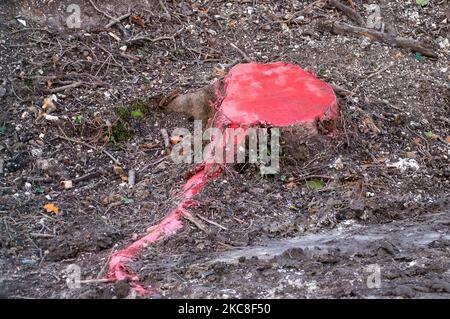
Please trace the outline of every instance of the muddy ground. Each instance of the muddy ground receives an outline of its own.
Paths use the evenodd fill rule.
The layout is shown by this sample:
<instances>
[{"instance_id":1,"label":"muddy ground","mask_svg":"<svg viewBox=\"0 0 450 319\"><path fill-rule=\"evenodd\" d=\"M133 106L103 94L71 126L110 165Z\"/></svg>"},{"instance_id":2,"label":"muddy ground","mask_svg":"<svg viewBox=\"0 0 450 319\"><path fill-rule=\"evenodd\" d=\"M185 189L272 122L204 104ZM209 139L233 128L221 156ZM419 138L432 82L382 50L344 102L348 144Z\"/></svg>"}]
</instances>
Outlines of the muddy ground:
<instances>
[{"instance_id":1,"label":"muddy ground","mask_svg":"<svg viewBox=\"0 0 450 319\"><path fill-rule=\"evenodd\" d=\"M130 11L131 16L105 30L110 19L95 9L89 1L0 1L0 296L12 298L131 298L128 284L101 283L110 254L133 241L171 209L171 195L178 191L194 165L175 164L166 157L160 128L193 127L192 121L180 115L166 114L157 107L159 99L175 91L182 92L206 85L244 57L231 43L241 49L251 59L259 62L286 61L300 65L324 80L354 92L350 97L340 98L342 117L334 136L326 136L318 147L306 140L295 158L284 156L278 176L259 176L256 166L230 167L223 178L211 183L198 197L202 204L191 211L220 225L207 224L207 233L186 221L186 226L179 234L148 247L129 267L140 276L141 283L154 288L152 297L347 298L450 298L449 109L450 91L449 1L433 1L423 8L414 1L352 1L364 18L369 17L364 4L379 4L383 21L394 27L399 35L420 40L436 49L437 60L353 35L336 35L318 30L318 21L349 21L342 13L310 1L161 1L130 1L128 6L116 1L95 1L98 10L116 18ZM70 289L66 283L66 268L73 263L81 268L82 287ZM81 10L81 28L67 28L67 5L78 4ZM43 100L54 93L57 98L51 119L42 115ZM130 168L136 171L136 187L127 188L126 177ZM58 213L43 209L48 202L57 206ZM73 187L66 190L60 183L72 179ZM381 282L371 281L379 270ZM57 93L58 88L77 83Z\"/></svg>"}]
</instances>

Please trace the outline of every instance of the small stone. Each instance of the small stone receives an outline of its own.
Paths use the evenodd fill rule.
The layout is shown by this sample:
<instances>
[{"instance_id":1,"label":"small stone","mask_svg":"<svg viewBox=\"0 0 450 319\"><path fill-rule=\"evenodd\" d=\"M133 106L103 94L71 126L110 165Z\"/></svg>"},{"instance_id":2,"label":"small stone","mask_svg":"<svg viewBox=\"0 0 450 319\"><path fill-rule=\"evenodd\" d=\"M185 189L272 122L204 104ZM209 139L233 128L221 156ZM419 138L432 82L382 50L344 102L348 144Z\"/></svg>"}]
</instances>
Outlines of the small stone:
<instances>
[{"instance_id":1,"label":"small stone","mask_svg":"<svg viewBox=\"0 0 450 319\"><path fill-rule=\"evenodd\" d=\"M73 182L70 180L65 180L67 181L62 181L61 184L64 188L65 189L69 189L73 187Z\"/></svg>"},{"instance_id":2,"label":"small stone","mask_svg":"<svg viewBox=\"0 0 450 319\"><path fill-rule=\"evenodd\" d=\"M126 281L119 281L115 284L115 288L116 296L121 299L125 298L129 295L130 291L130 286L128 282Z\"/></svg>"}]
</instances>

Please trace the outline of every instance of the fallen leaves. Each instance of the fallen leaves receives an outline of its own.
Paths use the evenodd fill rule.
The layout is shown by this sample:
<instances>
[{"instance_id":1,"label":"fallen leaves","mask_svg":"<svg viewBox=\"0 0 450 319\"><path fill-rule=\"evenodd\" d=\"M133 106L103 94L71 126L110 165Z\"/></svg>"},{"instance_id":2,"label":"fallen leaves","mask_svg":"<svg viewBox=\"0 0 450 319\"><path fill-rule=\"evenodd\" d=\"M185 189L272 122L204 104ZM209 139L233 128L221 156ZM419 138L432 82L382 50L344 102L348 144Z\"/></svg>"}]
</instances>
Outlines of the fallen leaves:
<instances>
[{"instance_id":1,"label":"fallen leaves","mask_svg":"<svg viewBox=\"0 0 450 319\"><path fill-rule=\"evenodd\" d=\"M42 107L38 112L37 118L45 118L46 120L55 122L59 120L60 119L56 116L52 115L49 114L56 110L56 107L54 103L55 101L56 103L57 99L56 95L53 95L46 97L43 101Z\"/></svg>"},{"instance_id":2,"label":"fallen leaves","mask_svg":"<svg viewBox=\"0 0 450 319\"><path fill-rule=\"evenodd\" d=\"M290 190L295 189L298 187L297 183L295 181L292 181L288 182L285 186L286 188Z\"/></svg>"},{"instance_id":3,"label":"fallen leaves","mask_svg":"<svg viewBox=\"0 0 450 319\"><path fill-rule=\"evenodd\" d=\"M43 206L43 207L46 211L48 213L52 213L56 215L60 214L59 213L59 209L55 204L51 203L48 203Z\"/></svg>"},{"instance_id":4,"label":"fallen leaves","mask_svg":"<svg viewBox=\"0 0 450 319\"><path fill-rule=\"evenodd\" d=\"M363 131L364 133L368 133L370 131L375 134L380 134L381 132L381 131L375 124L373 120L369 115L365 115L362 120L363 127Z\"/></svg>"},{"instance_id":5,"label":"fallen leaves","mask_svg":"<svg viewBox=\"0 0 450 319\"><path fill-rule=\"evenodd\" d=\"M122 181L124 182L128 182L128 177L125 173L124 169L122 167L118 166L114 166L113 169L114 173L119 176Z\"/></svg>"},{"instance_id":6,"label":"fallen leaves","mask_svg":"<svg viewBox=\"0 0 450 319\"><path fill-rule=\"evenodd\" d=\"M145 26L145 20L141 17L136 15L132 15L130 18L132 22L136 23L138 25L142 28L146 27Z\"/></svg>"}]
</instances>

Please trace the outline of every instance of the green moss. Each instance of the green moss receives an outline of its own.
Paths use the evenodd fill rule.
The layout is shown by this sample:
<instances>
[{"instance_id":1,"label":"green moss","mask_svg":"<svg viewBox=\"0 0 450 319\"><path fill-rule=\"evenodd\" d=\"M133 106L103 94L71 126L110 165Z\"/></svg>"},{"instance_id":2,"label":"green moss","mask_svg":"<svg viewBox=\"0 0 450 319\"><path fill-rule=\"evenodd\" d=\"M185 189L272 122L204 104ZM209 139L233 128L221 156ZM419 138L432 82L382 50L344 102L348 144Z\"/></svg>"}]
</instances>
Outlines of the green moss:
<instances>
[{"instance_id":1,"label":"green moss","mask_svg":"<svg viewBox=\"0 0 450 319\"><path fill-rule=\"evenodd\" d=\"M139 112L144 116L148 115L149 113L149 106L147 101L141 99L137 99L139 100L135 100L132 104L131 107L133 111L134 112L139 113Z\"/></svg>"},{"instance_id":2,"label":"green moss","mask_svg":"<svg viewBox=\"0 0 450 319\"><path fill-rule=\"evenodd\" d=\"M115 125L112 126L111 132L111 136L110 138L111 142L115 142L115 143L128 140L132 138L134 136L134 132L126 127L125 123L123 121L119 120L120 121L117 121Z\"/></svg>"},{"instance_id":3,"label":"green moss","mask_svg":"<svg viewBox=\"0 0 450 319\"><path fill-rule=\"evenodd\" d=\"M33 80L29 78L28 78L24 80L24 83L26 87L31 88L33 87Z\"/></svg>"},{"instance_id":4,"label":"green moss","mask_svg":"<svg viewBox=\"0 0 450 319\"><path fill-rule=\"evenodd\" d=\"M138 110L135 110L131 112L132 117L135 118L139 118L143 117L143 113L142 112Z\"/></svg>"},{"instance_id":5,"label":"green moss","mask_svg":"<svg viewBox=\"0 0 450 319\"><path fill-rule=\"evenodd\" d=\"M135 119L139 119L144 117L148 115L149 113L149 104L144 100L139 99L132 102L133 103L129 106L120 106L116 108L116 112L120 119L125 122L129 122L132 118Z\"/></svg>"},{"instance_id":6,"label":"green moss","mask_svg":"<svg viewBox=\"0 0 450 319\"><path fill-rule=\"evenodd\" d=\"M130 116L130 113L127 107L125 106L120 106L116 108L116 112L121 119L125 121L129 120Z\"/></svg>"}]
</instances>

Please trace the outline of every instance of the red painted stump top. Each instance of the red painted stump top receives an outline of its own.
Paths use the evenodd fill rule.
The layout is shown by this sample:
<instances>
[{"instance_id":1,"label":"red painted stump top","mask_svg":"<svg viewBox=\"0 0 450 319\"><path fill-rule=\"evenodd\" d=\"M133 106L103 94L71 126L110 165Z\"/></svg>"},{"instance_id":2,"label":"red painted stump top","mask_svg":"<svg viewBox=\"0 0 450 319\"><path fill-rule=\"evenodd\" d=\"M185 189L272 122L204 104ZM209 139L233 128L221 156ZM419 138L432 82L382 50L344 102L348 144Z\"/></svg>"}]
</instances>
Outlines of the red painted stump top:
<instances>
[{"instance_id":1,"label":"red painted stump top","mask_svg":"<svg viewBox=\"0 0 450 319\"><path fill-rule=\"evenodd\" d=\"M225 78L225 95L220 106L220 112L232 123L240 125L268 124L274 126L287 126L324 119L335 119L338 115L337 99L331 86L320 80L310 73L297 66L283 62L265 64L252 63L235 65Z\"/></svg>"}]
</instances>

